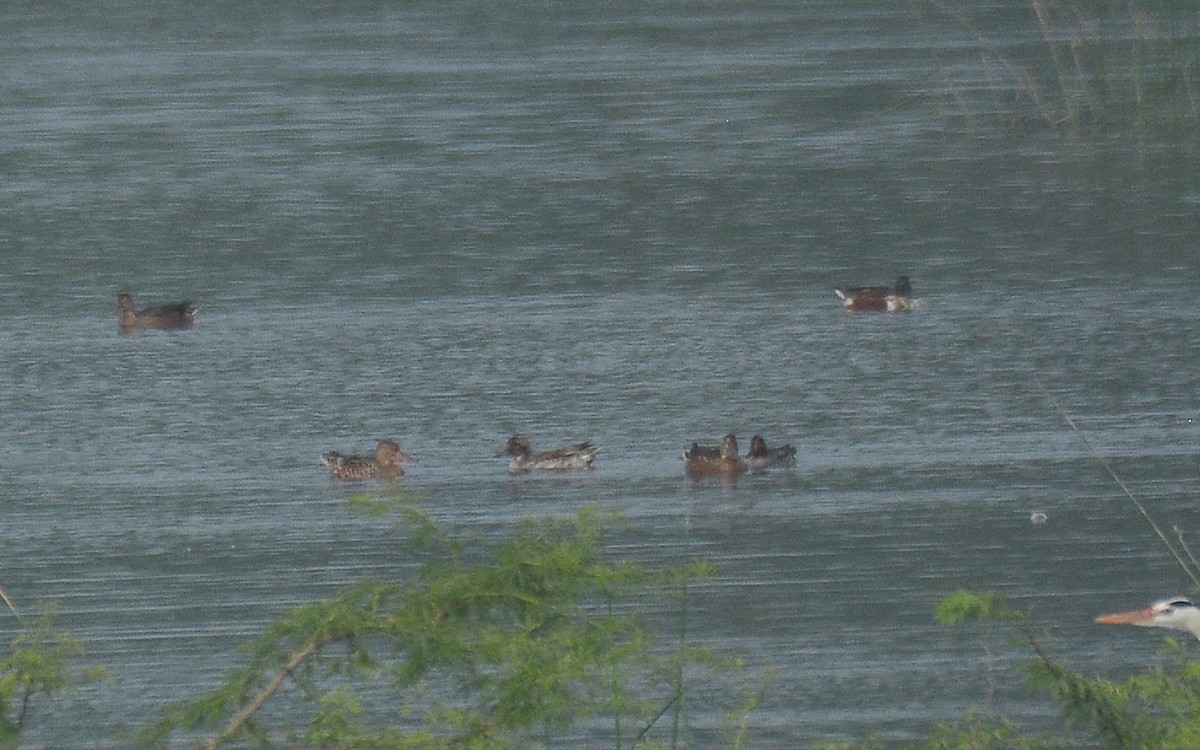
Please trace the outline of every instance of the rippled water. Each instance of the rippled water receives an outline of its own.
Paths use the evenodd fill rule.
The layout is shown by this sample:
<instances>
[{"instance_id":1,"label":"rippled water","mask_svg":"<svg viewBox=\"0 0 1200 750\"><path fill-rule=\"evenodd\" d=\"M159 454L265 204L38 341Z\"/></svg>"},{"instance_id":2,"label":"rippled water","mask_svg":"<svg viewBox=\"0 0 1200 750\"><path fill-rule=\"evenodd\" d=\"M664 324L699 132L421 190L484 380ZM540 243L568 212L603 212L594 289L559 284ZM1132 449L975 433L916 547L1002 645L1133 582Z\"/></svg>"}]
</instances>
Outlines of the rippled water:
<instances>
[{"instance_id":1,"label":"rippled water","mask_svg":"<svg viewBox=\"0 0 1200 750\"><path fill-rule=\"evenodd\" d=\"M907 6L823 4L362 3L248 10L225 5L69 4L65 20L35 3L0 12L5 107L0 112L0 377L3 587L26 607L50 598L112 679L69 700L35 706L31 745L112 747L165 703L212 687L240 644L288 609L367 575L392 575L411 560L391 523L353 514L316 459L324 449L365 450L388 435L418 457L406 483L448 528L499 537L525 516L568 516L589 505L622 511L634 522L613 541L618 551L649 563L688 557L717 563L717 579L691 592L688 632L745 657L752 671L775 674L748 726L753 746L785 748L863 738L908 739L987 701L988 664L976 635L935 626L934 604L957 587L998 589L1031 608L1054 651L1079 669L1115 675L1153 659L1156 637L1093 627L1094 613L1185 590L1186 580L1059 411L1064 409L1158 517L1189 532L1197 526L1197 190L1193 155L1169 141L1005 129L1002 116L970 122L953 111L940 73L981 64L969 32ZM727 430L798 446L796 468L723 485L685 480L678 453L695 439L713 442ZM604 446L596 471L581 477L509 477L494 453L518 430L543 445L587 439ZM202 309L192 332L118 337L112 308L119 289L145 302L192 298ZM902 271L911 275L923 305L910 315L847 315L830 290L840 283L887 283ZM995 13L996 39L1015 57L1033 53L1025 19ZM1037 721L1049 711L1003 677L996 707ZM692 705L698 747L714 744L721 718Z\"/></svg>"}]
</instances>

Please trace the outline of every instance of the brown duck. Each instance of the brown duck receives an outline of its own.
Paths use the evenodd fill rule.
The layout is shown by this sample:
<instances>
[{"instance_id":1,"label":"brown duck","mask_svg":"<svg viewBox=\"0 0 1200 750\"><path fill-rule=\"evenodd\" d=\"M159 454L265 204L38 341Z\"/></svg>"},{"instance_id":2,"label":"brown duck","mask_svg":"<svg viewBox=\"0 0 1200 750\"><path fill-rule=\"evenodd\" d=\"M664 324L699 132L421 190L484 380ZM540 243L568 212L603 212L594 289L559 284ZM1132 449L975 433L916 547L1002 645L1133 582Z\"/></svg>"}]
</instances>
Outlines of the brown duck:
<instances>
[{"instance_id":1,"label":"brown duck","mask_svg":"<svg viewBox=\"0 0 1200 750\"><path fill-rule=\"evenodd\" d=\"M325 452L321 457L322 462L328 469L332 478L338 479L355 480L371 478L397 478L404 475L404 470L396 463L413 460L394 441L385 439L378 443L373 456L346 455L335 451Z\"/></svg>"},{"instance_id":2,"label":"brown duck","mask_svg":"<svg viewBox=\"0 0 1200 750\"><path fill-rule=\"evenodd\" d=\"M909 278L905 276L899 276L894 287L880 286L867 286L835 289L835 294L842 300L843 308L860 311L906 311L914 309L917 303Z\"/></svg>"},{"instance_id":3,"label":"brown duck","mask_svg":"<svg viewBox=\"0 0 1200 750\"><path fill-rule=\"evenodd\" d=\"M128 293L120 293L117 298L117 322L119 334L128 334L138 330L184 330L192 327L198 309L188 301L179 303L135 309L133 298Z\"/></svg>"},{"instance_id":4,"label":"brown duck","mask_svg":"<svg viewBox=\"0 0 1200 750\"><path fill-rule=\"evenodd\" d=\"M732 434L727 434L714 455L713 448L707 448L693 444L692 448L684 452L685 472L691 477L706 476L736 477L748 471L748 465L739 455L739 449L736 437Z\"/></svg>"}]
</instances>

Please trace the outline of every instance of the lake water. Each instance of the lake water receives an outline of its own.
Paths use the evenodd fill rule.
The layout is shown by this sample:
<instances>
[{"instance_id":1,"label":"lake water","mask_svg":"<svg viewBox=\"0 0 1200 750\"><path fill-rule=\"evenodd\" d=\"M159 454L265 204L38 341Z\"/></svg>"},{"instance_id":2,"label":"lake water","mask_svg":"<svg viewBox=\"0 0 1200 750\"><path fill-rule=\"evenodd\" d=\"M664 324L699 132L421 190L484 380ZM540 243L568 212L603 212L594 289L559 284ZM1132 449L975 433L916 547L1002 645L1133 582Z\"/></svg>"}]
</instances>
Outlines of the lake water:
<instances>
[{"instance_id":1,"label":"lake water","mask_svg":"<svg viewBox=\"0 0 1200 750\"><path fill-rule=\"evenodd\" d=\"M365 576L393 576L412 560L392 522L354 514L317 459L323 450L365 451L386 435L418 457L405 483L449 530L500 538L529 516L569 517L585 506L621 511L632 523L614 536L615 551L647 563L709 559L719 573L690 592L688 633L745 658L750 674L774 674L748 724L750 747L790 748L876 736L893 744L988 703L989 662L975 631L935 625L936 601L958 588L999 590L1029 608L1050 650L1078 670L1118 677L1158 659L1155 633L1094 627L1094 614L1188 591L1188 580L1059 411L1064 409L1162 523L1195 534L1200 473L1198 179L1195 139L1152 128L1033 125L1012 70L1053 71L1029 8L982 8L959 18L920 3L630 2L289 3L285 9L221 3L23 3L0 10L0 196L0 477L4 587L25 610L51 599L111 680L33 707L30 747L121 747L119 732L148 723L165 702L202 694L238 659L235 648L287 611ZM732 431L798 447L796 467L726 485L686 480L679 452ZM514 431L544 446L587 439L604 446L594 473L511 478L495 453ZM118 337L113 306L122 289L144 304L190 298L202 308L193 331ZM922 306L906 315L847 314L831 291L841 283L889 283L901 272L911 276ZM1039 724L1052 712L1026 693L998 634L994 709ZM720 746L721 715L691 704L692 747Z\"/></svg>"}]
</instances>

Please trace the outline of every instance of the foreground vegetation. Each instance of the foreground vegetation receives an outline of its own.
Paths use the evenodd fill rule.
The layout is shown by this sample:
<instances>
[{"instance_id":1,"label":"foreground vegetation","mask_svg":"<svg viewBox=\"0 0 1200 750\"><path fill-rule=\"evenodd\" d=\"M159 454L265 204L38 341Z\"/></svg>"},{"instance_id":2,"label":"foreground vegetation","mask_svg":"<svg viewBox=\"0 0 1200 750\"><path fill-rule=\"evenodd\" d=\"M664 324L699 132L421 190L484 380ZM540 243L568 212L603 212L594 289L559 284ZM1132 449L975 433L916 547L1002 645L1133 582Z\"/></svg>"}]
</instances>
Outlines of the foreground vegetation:
<instances>
[{"instance_id":1,"label":"foreground vegetation","mask_svg":"<svg viewBox=\"0 0 1200 750\"><path fill-rule=\"evenodd\" d=\"M690 683L719 681L723 704L699 706L707 715L723 710L729 718L723 739L708 738L704 746L753 747L745 733L758 696L746 688L737 661L689 643L685 634L687 586L710 572L702 564L658 570L607 559L603 543L605 527L618 521L585 513L570 522L531 522L492 548L447 534L413 506L405 505L407 542L424 560L401 581L361 580L330 600L296 608L246 648L242 663L211 693L167 707L156 722L125 742L145 747L430 748L534 748L572 736L576 746L657 748L698 746L687 730ZM1200 745L1200 661L1187 660L1178 648L1174 667L1152 669L1121 682L1080 674L1054 658L1038 640L1026 614L995 594L960 591L943 598L935 617L948 627L1009 628L1016 646L1032 654L1023 674L1028 686L1054 703L1062 720L1059 731L1035 731L1002 717L976 711L958 723L936 727L927 740L905 746L917 750L1100 747L1192 750ZM35 620L18 617L22 627L0 668L0 750L18 747L30 711L45 710L54 696L102 675L72 669L84 646L57 627L51 610ZM640 602L652 601L658 611L665 599L677 603L678 629L657 635L636 614ZM868 750L886 746L878 740L838 748Z\"/></svg>"},{"instance_id":2,"label":"foreground vegetation","mask_svg":"<svg viewBox=\"0 0 1200 750\"><path fill-rule=\"evenodd\" d=\"M510 538L486 550L482 541L450 537L416 507L401 502L405 519L398 534L422 563L398 581L365 580L350 586L333 599L296 608L245 649L244 662L210 693L165 708L160 720L126 741L139 746L338 748L531 748L543 738L602 736L604 747L679 747L688 730L689 680L720 681L726 706L703 706L706 715L725 709L731 718L723 745L742 747L742 722L756 697L740 693L739 663L686 641L687 585L709 572L703 564L652 570L627 562L607 560L602 542L605 527L615 522L586 512L570 522L529 522ZM17 746L29 706L83 680L68 668L83 647L46 618L32 624L14 643L10 658L0 666L0 694L6 710L0 717L0 748ZM663 636L651 632L637 614L639 602L678 604L679 631ZM389 504L359 499L370 511Z\"/></svg>"},{"instance_id":3,"label":"foreground vegetation","mask_svg":"<svg viewBox=\"0 0 1200 750\"><path fill-rule=\"evenodd\" d=\"M1053 658L1039 642L1028 623L1027 614L1012 607L1004 598L991 593L972 593L961 590L942 599L936 617L945 625L961 626L973 623L1003 623L1018 636L1018 645L1030 650L1035 657L1025 665L1025 677L1028 687L1054 702L1061 720L1061 729L1054 733L1033 731L1003 717L974 713L957 724L939 726L928 741L904 746L912 750L997 750L1009 748L1024 750L1055 750L1080 746L1148 750L1194 750L1200 746L1200 661L1185 658L1183 649L1169 639L1176 660L1171 668L1153 668L1121 682L1082 675ZM884 746L875 740L863 744L837 746L842 750L874 750Z\"/></svg>"},{"instance_id":4,"label":"foreground vegetation","mask_svg":"<svg viewBox=\"0 0 1200 750\"><path fill-rule=\"evenodd\" d=\"M0 665L0 750L10 750L19 746L20 737L35 702L59 694L79 685L103 677L103 670L80 671L72 668L72 661L83 653L83 643L55 626L55 611L50 607L34 620L27 620L22 617L6 593L0 588L0 595L20 624L17 635L12 640L7 658Z\"/></svg>"},{"instance_id":5,"label":"foreground vegetation","mask_svg":"<svg viewBox=\"0 0 1200 750\"><path fill-rule=\"evenodd\" d=\"M1126 3L1085 3L1078 0L1029 0L1017 6L1027 17L1026 27L1006 30L1005 39L1016 39L1003 44L984 19L992 7L954 0L924 0L913 7L929 26L939 28L946 22L973 41L971 48L977 50L979 67L971 69L948 61L938 67L945 110L974 123L983 113L1009 113L1011 126L1026 128L1047 128L1067 132L1097 127L1120 132L1167 133L1195 143L1200 127L1200 4L1170 0L1132 0Z\"/></svg>"}]
</instances>

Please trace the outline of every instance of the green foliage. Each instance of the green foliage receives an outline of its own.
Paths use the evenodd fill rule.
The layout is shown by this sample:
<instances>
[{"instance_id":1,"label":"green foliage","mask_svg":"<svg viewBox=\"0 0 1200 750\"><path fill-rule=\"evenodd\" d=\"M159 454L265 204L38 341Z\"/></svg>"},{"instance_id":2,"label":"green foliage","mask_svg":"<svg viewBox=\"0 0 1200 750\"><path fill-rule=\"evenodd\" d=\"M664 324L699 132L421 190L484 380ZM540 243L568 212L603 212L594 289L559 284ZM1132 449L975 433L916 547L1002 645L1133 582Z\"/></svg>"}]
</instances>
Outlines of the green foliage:
<instances>
[{"instance_id":1,"label":"green foliage","mask_svg":"<svg viewBox=\"0 0 1200 750\"><path fill-rule=\"evenodd\" d=\"M48 606L36 620L29 623L22 622L22 627L12 642L8 657L0 665L0 750L16 748L33 703L37 697L50 697L63 692L81 683L103 677L103 669L80 673L72 668L72 661L84 653L83 643L54 625L57 613L53 606ZM6 595L5 600L12 606Z\"/></svg>"},{"instance_id":2,"label":"green foliage","mask_svg":"<svg viewBox=\"0 0 1200 750\"><path fill-rule=\"evenodd\" d=\"M1006 599L992 592L977 594L961 590L945 597L940 601L936 611L936 620L943 625L951 625L963 622L997 621L1013 623L1024 622L1025 614L1012 607Z\"/></svg>"},{"instance_id":3,"label":"green foliage","mask_svg":"<svg viewBox=\"0 0 1200 750\"><path fill-rule=\"evenodd\" d=\"M1090 726L1096 737L1110 748L1156 748L1186 750L1200 746L1200 662L1179 660L1169 669L1151 669L1117 683L1101 678L1089 678L1063 670L1058 674L1034 664L1030 666L1032 686L1052 696L1059 705L1065 721L1070 725Z\"/></svg>"},{"instance_id":4,"label":"green foliage","mask_svg":"<svg viewBox=\"0 0 1200 750\"><path fill-rule=\"evenodd\" d=\"M285 738L289 747L346 748L463 746L473 748L524 747L534 732L559 732L591 717L604 716L613 723L619 749L625 723L648 729L671 701L671 679L688 665L709 664L731 669L708 652L684 644L663 656L633 614L615 614L616 605L636 592L695 579L696 567L650 573L632 564L606 561L602 554L602 523L588 512L571 522L527 523L518 534L486 551L444 538L424 514L404 510L405 522L427 543L428 559L410 580L400 585L368 580L349 587L333 600L299 607L269 629L246 652L247 663L232 671L223 685L205 697L172 706L138 737L145 746L159 746L177 734L207 735L207 746L267 747Z\"/></svg>"},{"instance_id":5,"label":"green foliage","mask_svg":"<svg viewBox=\"0 0 1200 750\"><path fill-rule=\"evenodd\" d=\"M873 737L860 744L848 743L827 744L814 746L812 750L883 750L884 746L882 742L876 738Z\"/></svg>"},{"instance_id":6,"label":"green foliage","mask_svg":"<svg viewBox=\"0 0 1200 750\"><path fill-rule=\"evenodd\" d=\"M962 722L938 725L927 740L901 745L906 750L1068 750L1078 746L1074 743L1041 735L1028 736L1020 726L1007 720L987 717L977 712L971 712ZM844 744L819 746L813 750L883 750L886 745L875 737L860 744Z\"/></svg>"},{"instance_id":7,"label":"green foliage","mask_svg":"<svg viewBox=\"0 0 1200 750\"><path fill-rule=\"evenodd\" d=\"M1027 736L1011 722L985 722L976 717L962 725L940 727L927 743L918 746L927 750L947 748L1048 748L1072 746L1069 731L1075 727L1088 732L1103 746L1113 748L1151 748L1166 750L1192 750L1200 746L1200 661L1188 661L1177 648L1175 667L1148 670L1121 682L1078 674L1049 656L1027 625L1026 616L993 593L974 594L960 590L942 600L937 611L938 620L947 626L964 622L1003 622L1015 628L1037 657L1025 666L1030 688L1049 695L1059 707L1068 739Z\"/></svg>"},{"instance_id":8,"label":"green foliage","mask_svg":"<svg viewBox=\"0 0 1200 750\"><path fill-rule=\"evenodd\" d=\"M938 726L929 740L921 744L907 746L913 750L999 750L1064 750L1075 747L1075 743L1043 736L1028 737L1020 726L1008 720L990 718L973 711L961 722L952 725L944 724Z\"/></svg>"}]
</instances>

